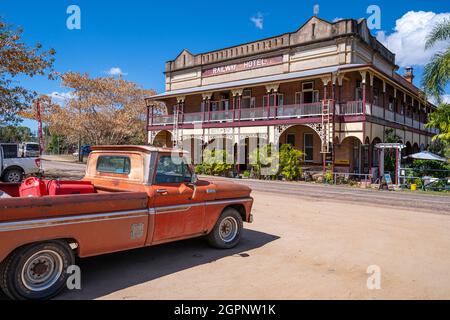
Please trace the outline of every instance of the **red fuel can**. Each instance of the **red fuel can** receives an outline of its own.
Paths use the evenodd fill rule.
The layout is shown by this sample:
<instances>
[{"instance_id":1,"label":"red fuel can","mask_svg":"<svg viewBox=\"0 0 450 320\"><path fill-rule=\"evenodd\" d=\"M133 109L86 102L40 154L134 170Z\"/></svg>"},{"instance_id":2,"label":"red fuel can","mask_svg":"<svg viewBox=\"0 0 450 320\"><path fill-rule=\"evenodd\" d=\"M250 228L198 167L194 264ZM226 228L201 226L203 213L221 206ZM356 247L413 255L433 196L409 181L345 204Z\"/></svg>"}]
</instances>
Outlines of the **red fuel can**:
<instances>
[{"instance_id":1,"label":"red fuel can","mask_svg":"<svg viewBox=\"0 0 450 320\"><path fill-rule=\"evenodd\" d=\"M95 189L91 182L87 181L65 181L53 180L48 183L48 193L50 196L57 195L65 195L82 194L86 194L95 193Z\"/></svg>"},{"instance_id":2,"label":"red fuel can","mask_svg":"<svg viewBox=\"0 0 450 320\"><path fill-rule=\"evenodd\" d=\"M22 184L19 189L20 197L40 197L48 195L47 191L47 187L45 182L35 177L31 177L31 178L26 179Z\"/></svg>"}]
</instances>

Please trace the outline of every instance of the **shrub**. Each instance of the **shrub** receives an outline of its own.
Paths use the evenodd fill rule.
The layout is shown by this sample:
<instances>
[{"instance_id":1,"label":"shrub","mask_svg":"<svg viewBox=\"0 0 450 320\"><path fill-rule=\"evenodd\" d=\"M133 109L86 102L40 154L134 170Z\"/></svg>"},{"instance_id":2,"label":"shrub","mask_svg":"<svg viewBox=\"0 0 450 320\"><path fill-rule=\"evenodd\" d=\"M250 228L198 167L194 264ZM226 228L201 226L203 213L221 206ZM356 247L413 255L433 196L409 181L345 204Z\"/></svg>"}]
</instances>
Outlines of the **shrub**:
<instances>
[{"instance_id":1,"label":"shrub","mask_svg":"<svg viewBox=\"0 0 450 320\"><path fill-rule=\"evenodd\" d=\"M228 153L224 150L210 150L206 149L203 153L203 162L201 165L205 174L210 175L226 175L232 168L232 164L228 163L229 157Z\"/></svg>"},{"instance_id":2,"label":"shrub","mask_svg":"<svg viewBox=\"0 0 450 320\"><path fill-rule=\"evenodd\" d=\"M279 154L280 164L280 173L287 181L298 180L302 175L302 170L300 164L301 159L303 155L303 152L294 148L289 144L285 144L281 146Z\"/></svg>"},{"instance_id":3,"label":"shrub","mask_svg":"<svg viewBox=\"0 0 450 320\"><path fill-rule=\"evenodd\" d=\"M252 166L252 170L254 174L257 178L261 178L262 176L269 177L275 177L279 171L278 160L278 155L273 148L271 144L269 144L257 148L250 153L249 157L251 166Z\"/></svg>"}]
</instances>

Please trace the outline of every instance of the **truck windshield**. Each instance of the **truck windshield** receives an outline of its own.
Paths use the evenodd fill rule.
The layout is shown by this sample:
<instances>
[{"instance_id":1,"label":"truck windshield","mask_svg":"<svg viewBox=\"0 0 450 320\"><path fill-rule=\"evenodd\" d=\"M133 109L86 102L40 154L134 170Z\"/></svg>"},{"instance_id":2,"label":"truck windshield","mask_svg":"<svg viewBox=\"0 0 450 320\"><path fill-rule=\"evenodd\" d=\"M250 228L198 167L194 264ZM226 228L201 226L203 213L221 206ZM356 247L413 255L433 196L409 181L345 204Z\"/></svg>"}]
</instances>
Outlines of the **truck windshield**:
<instances>
[{"instance_id":1,"label":"truck windshield","mask_svg":"<svg viewBox=\"0 0 450 320\"><path fill-rule=\"evenodd\" d=\"M36 144L27 144L26 147L27 150L30 151L39 151L39 146Z\"/></svg>"}]
</instances>

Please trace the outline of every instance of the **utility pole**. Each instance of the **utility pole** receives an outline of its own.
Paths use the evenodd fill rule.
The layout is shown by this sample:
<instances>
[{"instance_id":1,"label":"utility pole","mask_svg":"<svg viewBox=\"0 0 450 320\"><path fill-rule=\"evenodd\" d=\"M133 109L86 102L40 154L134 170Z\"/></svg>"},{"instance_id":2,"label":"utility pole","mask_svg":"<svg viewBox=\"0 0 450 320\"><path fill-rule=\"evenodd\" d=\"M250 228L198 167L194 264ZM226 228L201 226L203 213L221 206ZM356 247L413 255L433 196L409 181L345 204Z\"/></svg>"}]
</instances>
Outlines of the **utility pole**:
<instances>
[{"instance_id":1,"label":"utility pole","mask_svg":"<svg viewBox=\"0 0 450 320\"><path fill-rule=\"evenodd\" d=\"M39 151L41 157L44 151L44 145L43 132L42 123L41 110L40 101L41 100L37 99L36 104L36 110L38 125L38 131L39 147Z\"/></svg>"}]
</instances>

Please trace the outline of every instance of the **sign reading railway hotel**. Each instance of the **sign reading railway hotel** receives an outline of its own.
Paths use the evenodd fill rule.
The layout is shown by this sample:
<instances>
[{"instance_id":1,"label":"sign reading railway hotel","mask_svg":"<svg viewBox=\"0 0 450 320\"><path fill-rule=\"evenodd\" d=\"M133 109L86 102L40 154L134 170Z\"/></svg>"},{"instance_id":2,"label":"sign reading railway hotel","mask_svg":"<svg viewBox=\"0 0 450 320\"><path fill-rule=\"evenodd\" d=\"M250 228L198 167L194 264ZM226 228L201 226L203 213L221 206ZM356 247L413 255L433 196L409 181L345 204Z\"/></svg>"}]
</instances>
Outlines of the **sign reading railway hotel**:
<instances>
[{"instance_id":1,"label":"sign reading railway hotel","mask_svg":"<svg viewBox=\"0 0 450 320\"><path fill-rule=\"evenodd\" d=\"M208 77L220 75L235 72L255 69L269 66L279 64L283 62L283 56L274 56L276 57L254 59L240 63L223 66L213 68L205 70L201 73L203 77Z\"/></svg>"}]
</instances>

